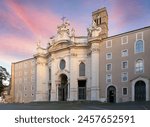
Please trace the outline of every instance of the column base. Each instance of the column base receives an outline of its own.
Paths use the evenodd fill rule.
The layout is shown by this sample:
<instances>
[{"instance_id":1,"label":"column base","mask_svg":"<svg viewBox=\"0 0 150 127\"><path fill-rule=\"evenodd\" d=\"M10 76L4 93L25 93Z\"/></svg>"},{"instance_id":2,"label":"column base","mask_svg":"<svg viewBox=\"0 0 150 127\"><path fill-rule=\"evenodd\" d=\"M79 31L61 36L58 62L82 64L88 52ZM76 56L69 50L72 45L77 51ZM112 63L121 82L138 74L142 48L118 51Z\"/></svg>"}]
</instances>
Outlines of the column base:
<instances>
[{"instance_id":1,"label":"column base","mask_svg":"<svg viewBox=\"0 0 150 127\"><path fill-rule=\"evenodd\" d=\"M99 95L99 88L95 87L92 87L91 90L91 100L99 101L100 100Z\"/></svg>"}]
</instances>

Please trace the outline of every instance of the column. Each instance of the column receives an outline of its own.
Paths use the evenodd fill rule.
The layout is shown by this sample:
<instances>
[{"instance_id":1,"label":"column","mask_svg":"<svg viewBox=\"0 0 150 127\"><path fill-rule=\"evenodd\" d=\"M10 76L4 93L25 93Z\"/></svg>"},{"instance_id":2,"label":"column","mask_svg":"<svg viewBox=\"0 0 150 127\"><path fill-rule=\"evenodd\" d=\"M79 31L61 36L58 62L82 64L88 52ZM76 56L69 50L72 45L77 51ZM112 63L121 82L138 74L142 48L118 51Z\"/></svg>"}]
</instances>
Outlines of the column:
<instances>
[{"instance_id":1,"label":"column","mask_svg":"<svg viewBox=\"0 0 150 127\"><path fill-rule=\"evenodd\" d=\"M92 43L91 46L91 100L99 100L99 43Z\"/></svg>"},{"instance_id":2,"label":"column","mask_svg":"<svg viewBox=\"0 0 150 127\"><path fill-rule=\"evenodd\" d=\"M49 96L48 91L48 66L46 61L47 60L41 57L38 57L37 59L36 78L36 100L34 101L48 101L48 94Z\"/></svg>"}]
</instances>

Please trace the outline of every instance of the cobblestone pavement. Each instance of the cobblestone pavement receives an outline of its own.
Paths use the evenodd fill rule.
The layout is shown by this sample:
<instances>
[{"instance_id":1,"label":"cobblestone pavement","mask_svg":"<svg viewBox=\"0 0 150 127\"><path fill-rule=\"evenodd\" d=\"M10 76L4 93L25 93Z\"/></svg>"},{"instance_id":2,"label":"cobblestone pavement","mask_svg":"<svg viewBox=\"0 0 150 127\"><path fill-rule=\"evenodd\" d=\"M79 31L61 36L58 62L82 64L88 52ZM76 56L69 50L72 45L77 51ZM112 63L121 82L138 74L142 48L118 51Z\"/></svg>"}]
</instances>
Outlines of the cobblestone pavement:
<instances>
[{"instance_id":1,"label":"cobblestone pavement","mask_svg":"<svg viewBox=\"0 0 150 127\"><path fill-rule=\"evenodd\" d=\"M94 101L76 101L74 102L37 102L21 104L17 103L7 104L0 104L0 110L150 110L150 101L146 102L135 102L117 103L113 103L115 104L109 103L102 103Z\"/></svg>"}]
</instances>

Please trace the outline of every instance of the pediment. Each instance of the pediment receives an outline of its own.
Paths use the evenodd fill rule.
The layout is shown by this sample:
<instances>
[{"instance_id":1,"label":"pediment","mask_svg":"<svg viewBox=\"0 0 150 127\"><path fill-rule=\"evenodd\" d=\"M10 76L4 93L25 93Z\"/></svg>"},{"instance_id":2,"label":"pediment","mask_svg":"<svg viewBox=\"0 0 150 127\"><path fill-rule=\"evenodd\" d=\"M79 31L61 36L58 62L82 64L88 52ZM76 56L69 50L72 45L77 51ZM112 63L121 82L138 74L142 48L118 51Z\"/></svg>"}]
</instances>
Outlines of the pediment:
<instances>
[{"instance_id":1,"label":"pediment","mask_svg":"<svg viewBox=\"0 0 150 127\"><path fill-rule=\"evenodd\" d=\"M56 43L51 47L54 49L60 49L65 48L71 45L72 43L69 41L60 41Z\"/></svg>"}]
</instances>

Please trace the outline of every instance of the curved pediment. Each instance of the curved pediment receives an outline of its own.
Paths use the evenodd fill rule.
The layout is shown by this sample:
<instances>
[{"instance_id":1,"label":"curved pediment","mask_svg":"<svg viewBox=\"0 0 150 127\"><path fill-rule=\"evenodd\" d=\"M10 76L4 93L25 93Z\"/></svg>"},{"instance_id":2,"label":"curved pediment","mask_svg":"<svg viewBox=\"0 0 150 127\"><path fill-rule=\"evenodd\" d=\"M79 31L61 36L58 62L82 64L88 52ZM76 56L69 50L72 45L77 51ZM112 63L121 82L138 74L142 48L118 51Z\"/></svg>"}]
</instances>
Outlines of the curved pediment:
<instances>
[{"instance_id":1,"label":"curved pediment","mask_svg":"<svg viewBox=\"0 0 150 127\"><path fill-rule=\"evenodd\" d=\"M66 48L72 45L73 44L69 41L66 41L62 40L64 41L59 41L53 44L53 47L52 45L51 50L57 50Z\"/></svg>"}]
</instances>

